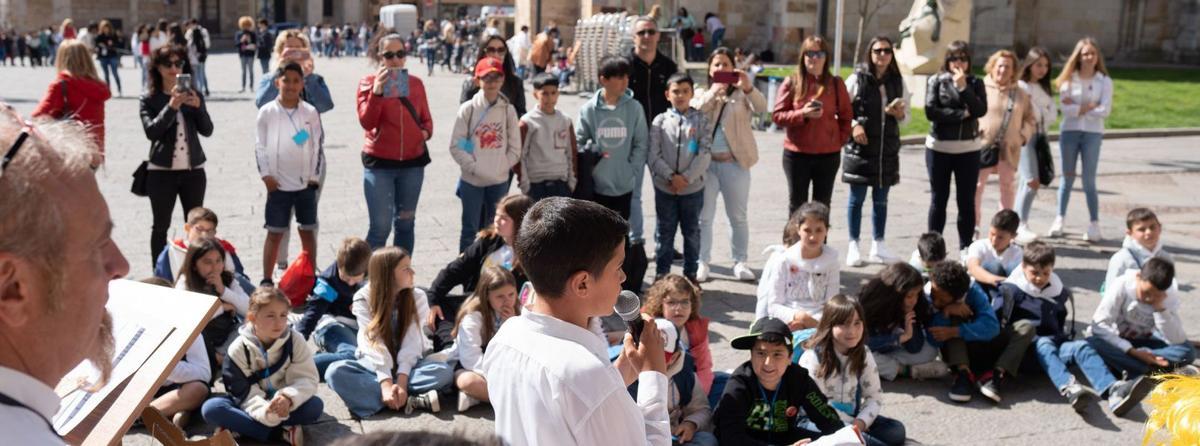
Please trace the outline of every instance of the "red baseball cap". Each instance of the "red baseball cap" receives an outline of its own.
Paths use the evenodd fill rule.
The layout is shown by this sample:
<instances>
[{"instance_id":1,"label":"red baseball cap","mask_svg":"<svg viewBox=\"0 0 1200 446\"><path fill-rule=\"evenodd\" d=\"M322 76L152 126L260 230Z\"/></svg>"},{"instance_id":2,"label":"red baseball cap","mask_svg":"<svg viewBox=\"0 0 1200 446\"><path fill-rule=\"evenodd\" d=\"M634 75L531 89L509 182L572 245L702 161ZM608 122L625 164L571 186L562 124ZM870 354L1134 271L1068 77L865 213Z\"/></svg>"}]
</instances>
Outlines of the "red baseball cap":
<instances>
[{"instance_id":1,"label":"red baseball cap","mask_svg":"<svg viewBox=\"0 0 1200 446\"><path fill-rule=\"evenodd\" d=\"M494 72L504 75L503 62L498 59L491 57L484 57L477 62L474 73L475 78L480 79L489 74Z\"/></svg>"}]
</instances>

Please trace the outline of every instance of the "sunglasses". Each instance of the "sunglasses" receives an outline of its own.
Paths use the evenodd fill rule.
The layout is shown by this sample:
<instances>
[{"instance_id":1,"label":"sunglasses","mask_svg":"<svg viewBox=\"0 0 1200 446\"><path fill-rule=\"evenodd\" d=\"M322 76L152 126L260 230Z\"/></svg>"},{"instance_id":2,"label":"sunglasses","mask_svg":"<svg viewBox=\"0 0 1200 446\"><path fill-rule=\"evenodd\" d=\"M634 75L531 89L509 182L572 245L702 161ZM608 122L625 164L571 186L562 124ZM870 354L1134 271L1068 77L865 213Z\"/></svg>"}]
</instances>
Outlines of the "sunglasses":
<instances>
[{"instance_id":1,"label":"sunglasses","mask_svg":"<svg viewBox=\"0 0 1200 446\"><path fill-rule=\"evenodd\" d=\"M644 30L638 31L634 34L645 37L656 35L659 31L655 29L646 29Z\"/></svg>"},{"instance_id":2,"label":"sunglasses","mask_svg":"<svg viewBox=\"0 0 1200 446\"><path fill-rule=\"evenodd\" d=\"M805 57L814 59L818 58L822 58L826 57L827 53L821 49L816 51L806 51L804 54Z\"/></svg>"},{"instance_id":3,"label":"sunglasses","mask_svg":"<svg viewBox=\"0 0 1200 446\"><path fill-rule=\"evenodd\" d=\"M401 50L401 51L388 52L384 52L379 54L381 58L389 60L394 59L406 58L406 52Z\"/></svg>"},{"instance_id":4,"label":"sunglasses","mask_svg":"<svg viewBox=\"0 0 1200 446\"><path fill-rule=\"evenodd\" d=\"M889 47L885 48L878 48L872 49L872 53L879 55L892 54L893 52L893 48Z\"/></svg>"},{"instance_id":5,"label":"sunglasses","mask_svg":"<svg viewBox=\"0 0 1200 446\"><path fill-rule=\"evenodd\" d=\"M164 64L163 65L164 68L183 68L185 64L185 61L179 60L175 60L177 61L169 61Z\"/></svg>"},{"instance_id":6,"label":"sunglasses","mask_svg":"<svg viewBox=\"0 0 1200 446\"><path fill-rule=\"evenodd\" d=\"M485 48L485 53L490 54L503 54L507 52L506 48L504 47L497 47L489 46Z\"/></svg>"},{"instance_id":7,"label":"sunglasses","mask_svg":"<svg viewBox=\"0 0 1200 446\"><path fill-rule=\"evenodd\" d=\"M954 55L946 58L947 63L962 62L969 62L969 58L963 55Z\"/></svg>"}]
</instances>

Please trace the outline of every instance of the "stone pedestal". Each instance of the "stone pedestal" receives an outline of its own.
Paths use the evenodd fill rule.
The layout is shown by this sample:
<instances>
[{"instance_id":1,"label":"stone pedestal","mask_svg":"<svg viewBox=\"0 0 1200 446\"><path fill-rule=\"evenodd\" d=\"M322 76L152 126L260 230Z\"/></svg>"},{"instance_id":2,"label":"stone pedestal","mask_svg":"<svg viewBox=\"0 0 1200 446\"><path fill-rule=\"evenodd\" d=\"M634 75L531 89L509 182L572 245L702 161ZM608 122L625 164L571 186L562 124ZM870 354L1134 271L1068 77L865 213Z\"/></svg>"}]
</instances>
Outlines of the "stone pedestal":
<instances>
[{"instance_id":1,"label":"stone pedestal","mask_svg":"<svg viewBox=\"0 0 1200 446\"><path fill-rule=\"evenodd\" d=\"M923 108L925 105L924 101L926 93L928 80L931 75L917 74L910 74L903 77L907 89L911 95L911 107L917 108L918 107Z\"/></svg>"}]
</instances>

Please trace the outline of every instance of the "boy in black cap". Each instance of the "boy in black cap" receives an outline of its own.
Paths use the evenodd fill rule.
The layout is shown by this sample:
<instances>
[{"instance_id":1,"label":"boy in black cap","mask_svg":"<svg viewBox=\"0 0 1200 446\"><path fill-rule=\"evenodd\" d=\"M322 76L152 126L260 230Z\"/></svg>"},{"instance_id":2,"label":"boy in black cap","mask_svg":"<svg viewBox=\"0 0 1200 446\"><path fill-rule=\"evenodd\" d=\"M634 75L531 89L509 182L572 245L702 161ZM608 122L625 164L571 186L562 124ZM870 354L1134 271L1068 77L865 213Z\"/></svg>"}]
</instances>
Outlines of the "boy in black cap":
<instances>
[{"instance_id":1,"label":"boy in black cap","mask_svg":"<svg viewBox=\"0 0 1200 446\"><path fill-rule=\"evenodd\" d=\"M734 339L731 344L734 349L751 351L750 360L738 367L731 375L714 413L715 433L721 444L754 445L790 445L804 439L813 439L836 432L844 425L806 370L790 361L793 351L792 334L786 323L778 319L767 317L755 322L749 334Z\"/></svg>"}]
</instances>

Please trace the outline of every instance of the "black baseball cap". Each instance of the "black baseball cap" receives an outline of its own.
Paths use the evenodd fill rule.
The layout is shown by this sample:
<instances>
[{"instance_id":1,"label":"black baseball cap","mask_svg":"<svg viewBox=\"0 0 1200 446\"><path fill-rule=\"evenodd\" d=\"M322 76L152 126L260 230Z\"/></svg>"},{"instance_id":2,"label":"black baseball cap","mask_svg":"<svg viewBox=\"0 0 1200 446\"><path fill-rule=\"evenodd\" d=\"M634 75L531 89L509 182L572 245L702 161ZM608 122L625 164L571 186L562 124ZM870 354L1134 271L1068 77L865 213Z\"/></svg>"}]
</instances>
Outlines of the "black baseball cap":
<instances>
[{"instance_id":1,"label":"black baseball cap","mask_svg":"<svg viewBox=\"0 0 1200 446\"><path fill-rule=\"evenodd\" d=\"M757 340L762 340L772 342L777 342L782 341L789 349L793 349L793 339L792 332L786 323L778 319L770 317L766 317L756 321L751 328L748 334L736 338L731 341L732 348L739 350L751 350Z\"/></svg>"}]
</instances>

